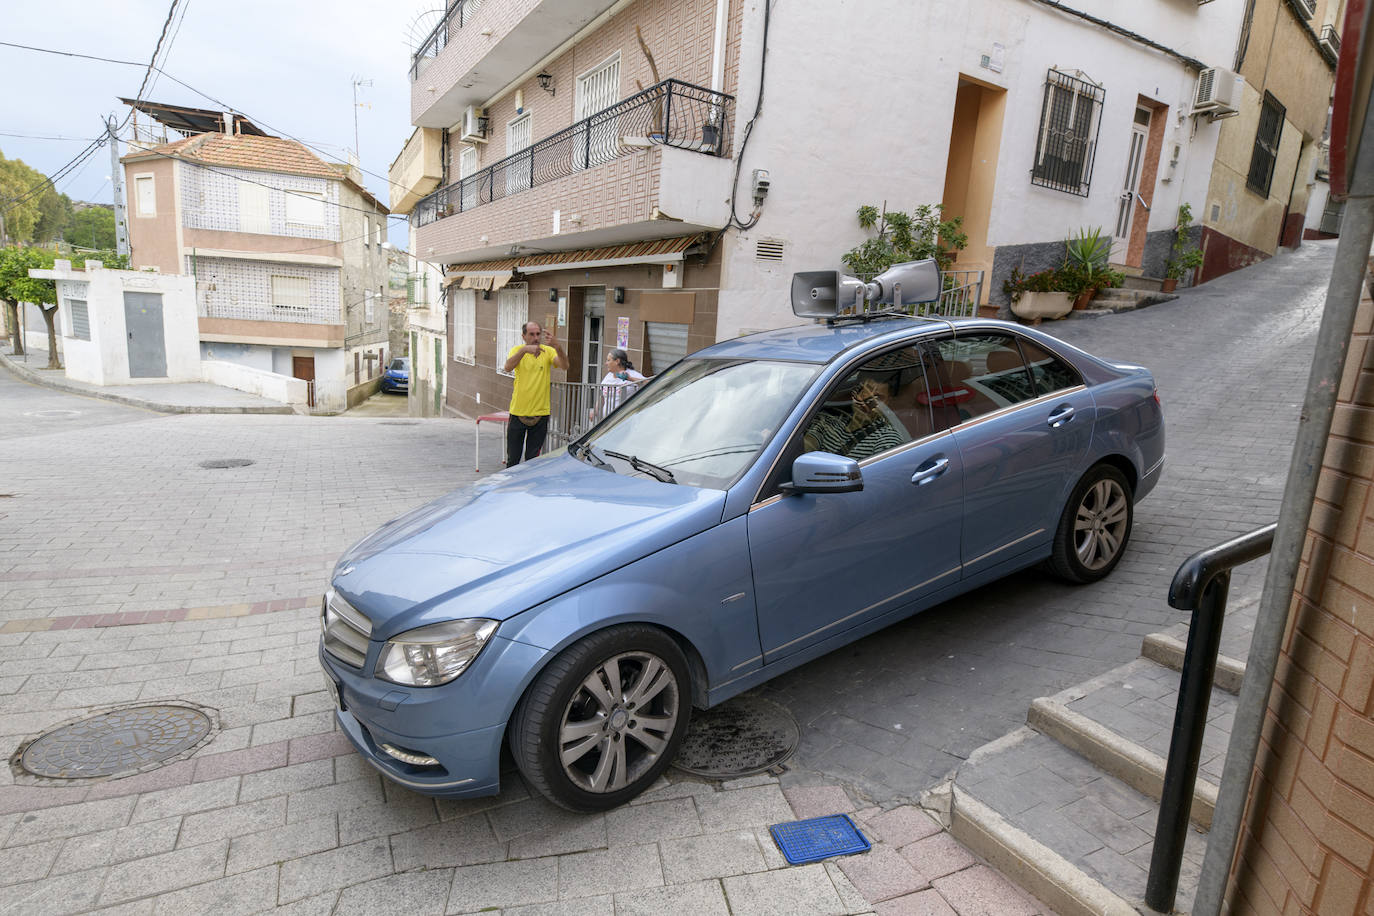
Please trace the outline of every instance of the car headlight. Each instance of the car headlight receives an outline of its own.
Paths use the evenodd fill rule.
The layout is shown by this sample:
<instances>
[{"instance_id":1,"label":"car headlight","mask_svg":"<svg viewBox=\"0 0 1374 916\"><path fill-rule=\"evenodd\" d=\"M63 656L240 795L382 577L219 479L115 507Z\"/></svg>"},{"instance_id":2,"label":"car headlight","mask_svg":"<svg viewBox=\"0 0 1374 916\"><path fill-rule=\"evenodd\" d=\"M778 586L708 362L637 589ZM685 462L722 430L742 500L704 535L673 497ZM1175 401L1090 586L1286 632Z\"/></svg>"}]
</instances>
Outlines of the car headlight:
<instances>
[{"instance_id":1,"label":"car headlight","mask_svg":"<svg viewBox=\"0 0 1374 916\"><path fill-rule=\"evenodd\" d=\"M495 620L472 618L441 623L423 627L403 633L388 641L381 651L376 668L376 676L401 685L425 687L441 685L458 677L479 653L499 624Z\"/></svg>"}]
</instances>

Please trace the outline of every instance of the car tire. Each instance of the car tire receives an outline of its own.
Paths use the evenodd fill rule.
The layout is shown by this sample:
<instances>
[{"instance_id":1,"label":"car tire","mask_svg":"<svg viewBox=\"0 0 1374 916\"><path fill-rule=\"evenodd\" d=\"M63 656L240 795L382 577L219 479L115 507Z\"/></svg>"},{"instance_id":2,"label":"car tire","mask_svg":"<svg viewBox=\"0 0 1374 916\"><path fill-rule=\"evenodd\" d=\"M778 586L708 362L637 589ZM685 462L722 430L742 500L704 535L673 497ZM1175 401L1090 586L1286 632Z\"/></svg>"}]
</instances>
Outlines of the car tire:
<instances>
[{"instance_id":1,"label":"car tire","mask_svg":"<svg viewBox=\"0 0 1374 916\"><path fill-rule=\"evenodd\" d=\"M508 731L509 747L524 778L558 806L577 812L603 811L621 805L648 787L675 758L690 721L691 695L690 670L681 648L664 631L648 626L630 624L593 633L563 651L539 673L518 705Z\"/></svg>"},{"instance_id":2,"label":"car tire","mask_svg":"<svg viewBox=\"0 0 1374 916\"><path fill-rule=\"evenodd\" d=\"M1098 581L1110 573L1120 561L1129 540L1133 522L1133 493L1129 482L1121 471L1109 464L1098 464L1089 470L1075 486L1065 506L1054 538L1052 554L1047 566L1054 574L1072 583L1083 584Z\"/></svg>"}]
</instances>

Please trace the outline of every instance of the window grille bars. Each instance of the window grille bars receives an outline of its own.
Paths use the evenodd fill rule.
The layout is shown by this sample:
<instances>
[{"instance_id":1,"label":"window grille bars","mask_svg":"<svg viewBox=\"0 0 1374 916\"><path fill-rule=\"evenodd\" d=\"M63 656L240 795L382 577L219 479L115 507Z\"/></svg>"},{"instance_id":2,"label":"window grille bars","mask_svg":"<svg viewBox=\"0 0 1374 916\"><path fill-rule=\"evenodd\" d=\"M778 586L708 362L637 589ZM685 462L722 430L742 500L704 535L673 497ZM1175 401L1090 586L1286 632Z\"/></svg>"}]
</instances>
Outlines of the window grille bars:
<instances>
[{"instance_id":1,"label":"window grille bars","mask_svg":"<svg viewBox=\"0 0 1374 916\"><path fill-rule=\"evenodd\" d=\"M1103 88L1088 81L1051 68L1047 74L1035 154L1031 174L1031 183L1084 197L1088 196L1105 92Z\"/></svg>"}]
</instances>

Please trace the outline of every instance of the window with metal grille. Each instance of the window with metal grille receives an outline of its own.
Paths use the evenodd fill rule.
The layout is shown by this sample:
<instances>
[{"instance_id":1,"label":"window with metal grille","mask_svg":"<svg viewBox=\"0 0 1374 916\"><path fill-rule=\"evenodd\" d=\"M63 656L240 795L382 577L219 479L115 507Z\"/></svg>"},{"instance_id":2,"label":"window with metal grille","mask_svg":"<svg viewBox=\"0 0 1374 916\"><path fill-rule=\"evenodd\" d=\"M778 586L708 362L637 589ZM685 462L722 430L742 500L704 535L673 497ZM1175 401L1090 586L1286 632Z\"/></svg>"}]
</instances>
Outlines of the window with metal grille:
<instances>
[{"instance_id":1,"label":"window with metal grille","mask_svg":"<svg viewBox=\"0 0 1374 916\"><path fill-rule=\"evenodd\" d=\"M1031 183L1081 196L1088 196L1105 91L1101 86L1051 68L1047 74L1035 155L1031 175Z\"/></svg>"},{"instance_id":2,"label":"window with metal grille","mask_svg":"<svg viewBox=\"0 0 1374 916\"><path fill-rule=\"evenodd\" d=\"M279 308L305 309L309 307L309 291L310 283L309 278L273 275L271 279L271 287L272 303L274 307Z\"/></svg>"},{"instance_id":3,"label":"window with metal grille","mask_svg":"<svg viewBox=\"0 0 1374 916\"><path fill-rule=\"evenodd\" d=\"M475 329L476 291L471 289L455 289L453 296L452 312L453 318L453 343L452 356L453 360L471 365L475 363Z\"/></svg>"},{"instance_id":4,"label":"window with metal grille","mask_svg":"<svg viewBox=\"0 0 1374 916\"><path fill-rule=\"evenodd\" d=\"M1320 232L1333 235L1339 233L1345 201L1328 197L1321 216L1318 228Z\"/></svg>"},{"instance_id":5,"label":"window with metal grille","mask_svg":"<svg viewBox=\"0 0 1374 916\"><path fill-rule=\"evenodd\" d=\"M69 336L76 339L91 340L90 333L87 302L74 299L67 299L66 302L68 314L70 318L71 332Z\"/></svg>"},{"instance_id":6,"label":"window with metal grille","mask_svg":"<svg viewBox=\"0 0 1374 916\"><path fill-rule=\"evenodd\" d=\"M521 331L528 318L528 292L522 283L517 289L516 284L510 284L498 292L498 313L496 367L501 374L512 376L512 372L506 372L502 369L512 349L522 343Z\"/></svg>"},{"instance_id":7,"label":"window with metal grille","mask_svg":"<svg viewBox=\"0 0 1374 916\"><path fill-rule=\"evenodd\" d=\"M1286 110L1273 95L1265 91L1247 179L1247 188L1267 197L1271 186Z\"/></svg>"},{"instance_id":8,"label":"window with metal grille","mask_svg":"<svg viewBox=\"0 0 1374 916\"><path fill-rule=\"evenodd\" d=\"M576 92L576 120L580 122L612 107L619 99L620 56L618 51L607 60L578 78ZM578 169L598 165L611 160L619 154L619 139L616 118L609 116L583 127L573 146L573 166Z\"/></svg>"},{"instance_id":9,"label":"window with metal grille","mask_svg":"<svg viewBox=\"0 0 1374 916\"><path fill-rule=\"evenodd\" d=\"M507 145L508 155L513 155L529 147L532 142L532 120L528 113L508 123L507 134ZM513 194L528 189L531 184L531 160L525 159L515 162L509 162L506 167L506 176L507 194Z\"/></svg>"}]
</instances>

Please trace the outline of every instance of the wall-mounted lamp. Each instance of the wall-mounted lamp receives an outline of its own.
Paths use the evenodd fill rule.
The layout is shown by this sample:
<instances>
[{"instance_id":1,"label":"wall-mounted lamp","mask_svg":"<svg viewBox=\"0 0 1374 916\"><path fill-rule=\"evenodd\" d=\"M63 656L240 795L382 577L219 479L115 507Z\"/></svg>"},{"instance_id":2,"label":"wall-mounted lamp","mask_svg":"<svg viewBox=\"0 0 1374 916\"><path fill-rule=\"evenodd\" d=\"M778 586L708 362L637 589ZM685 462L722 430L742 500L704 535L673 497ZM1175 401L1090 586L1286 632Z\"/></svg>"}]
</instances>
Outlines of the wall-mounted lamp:
<instances>
[{"instance_id":1,"label":"wall-mounted lamp","mask_svg":"<svg viewBox=\"0 0 1374 916\"><path fill-rule=\"evenodd\" d=\"M546 72L541 72L536 77L540 88L552 95L556 94L553 84L553 76Z\"/></svg>"},{"instance_id":2,"label":"wall-mounted lamp","mask_svg":"<svg viewBox=\"0 0 1374 916\"><path fill-rule=\"evenodd\" d=\"M624 303L625 299L625 288L617 286L613 288L613 301L618 304Z\"/></svg>"},{"instance_id":3,"label":"wall-mounted lamp","mask_svg":"<svg viewBox=\"0 0 1374 916\"><path fill-rule=\"evenodd\" d=\"M488 288L483 290L482 298L485 300L491 300L492 290Z\"/></svg>"},{"instance_id":4,"label":"wall-mounted lamp","mask_svg":"<svg viewBox=\"0 0 1374 916\"><path fill-rule=\"evenodd\" d=\"M549 301L554 302L558 300L558 288L549 288Z\"/></svg>"}]
</instances>

